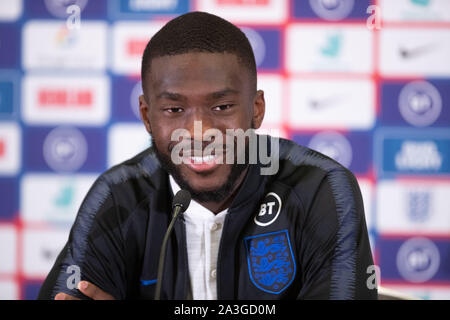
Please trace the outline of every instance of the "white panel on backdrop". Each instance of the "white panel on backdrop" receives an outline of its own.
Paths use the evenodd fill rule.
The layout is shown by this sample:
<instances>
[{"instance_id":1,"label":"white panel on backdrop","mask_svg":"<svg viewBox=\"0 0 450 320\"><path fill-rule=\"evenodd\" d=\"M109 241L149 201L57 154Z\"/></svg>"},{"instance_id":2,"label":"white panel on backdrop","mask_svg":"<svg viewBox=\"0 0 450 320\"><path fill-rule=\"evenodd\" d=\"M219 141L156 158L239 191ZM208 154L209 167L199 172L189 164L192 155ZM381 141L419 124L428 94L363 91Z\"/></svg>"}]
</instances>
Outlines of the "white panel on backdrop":
<instances>
[{"instance_id":1,"label":"white panel on backdrop","mask_svg":"<svg viewBox=\"0 0 450 320\"><path fill-rule=\"evenodd\" d=\"M444 234L449 232L450 228L449 207L450 209L450 182L439 182L388 180L379 182L377 189L377 226L380 233L398 233L425 234L429 235L436 234Z\"/></svg>"},{"instance_id":2,"label":"white panel on backdrop","mask_svg":"<svg viewBox=\"0 0 450 320\"><path fill-rule=\"evenodd\" d=\"M17 20L21 15L23 11L23 1L21 0L7 0L9 1L2 0L4 1L0 1L0 21L5 22L9 22Z\"/></svg>"},{"instance_id":3,"label":"white panel on backdrop","mask_svg":"<svg viewBox=\"0 0 450 320\"><path fill-rule=\"evenodd\" d=\"M105 70L107 62L107 24L103 22L96 22L81 20L79 29L69 29L66 25L66 20L53 21L47 20L28 21L23 28L23 58L23 65L24 69L33 70L51 69L58 70L71 69L82 70Z\"/></svg>"},{"instance_id":4,"label":"white panel on backdrop","mask_svg":"<svg viewBox=\"0 0 450 320\"><path fill-rule=\"evenodd\" d=\"M16 263L17 259L17 234L16 230L13 225L0 225L0 274L12 274L16 271L17 267Z\"/></svg>"},{"instance_id":5,"label":"white panel on backdrop","mask_svg":"<svg viewBox=\"0 0 450 320\"><path fill-rule=\"evenodd\" d=\"M423 22L432 21L434 22L439 21L450 21L450 1L446 0L393 0L377 0L381 8L382 17L384 21L394 22L409 21L419 21Z\"/></svg>"},{"instance_id":6,"label":"white panel on backdrop","mask_svg":"<svg viewBox=\"0 0 450 320\"><path fill-rule=\"evenodd\" d=\"M449 61L450 53L450 29L438 28L383 28L380 32L380 72L385 76L404 76L431 77L450 77L450 65Z\"/></svg>"},{"instance_id":7,"label":"white panel on backdrop","mask_svg":"<svg viewBox=\"0 0 450 320\"><path fill-rule=\"evenodd\" d=\"M27 174L22 177L21 184L20 197L21 201L20 206L21 217L24 222L28 223L51 224L65 224L71 225L75 220L76 215L83 200L88 191L98 176L85 174L69 175L47 174Z\"/></svg>"},{"instance_id":8,"label":"white panel on backdrop","mask_svg":"<svg viewBox=\"0 0 450 320\"><path fill-rule=\"evenodd\" d=\"M264 74L258 74L258 89L264 91L264 96L266 104L265 115L263 121L265 125L273 126L277 126L281 125L282 119L283 107L283 87L284 85L282 77L278 75Z\"/></svg>"},{"instance_id":9,"label":"white panel on backdrop","mask_svg":"<svg viewBox=\"0 0 450 320\"><path fill-rule=\"evenodd\" d=\"M25 276L32 278L45 278L51 269L58 255L67 241L70 229L57 228L53 229L37 229L25 228L23 235L23 245L24 245L22 258L23 266L22 266Z\"/></svg>"},{"instance_id":10,"label":"white panel on backdrop","mask_svg":"<svg viewBox=\"0 0 450 320\"><path fill-rule=\"evenodd\" d=\"M128 124L124 123L122 124L115 124L110 127L108 137L108 167L111 167L129 159L141 152L150 146L150 136L146 130L144 125L140 123L138 124Z\"/></svg>"},{"instance_id":11,"label":"white panel on backdrop","mask_svg":"<svg viewBox=\"0 0 450 320\"><path fill-rule=\"evenodd\" d=\"M102 125L109 119L110 109L110 86L109 79L103 75L77 76L71 76L29 75L24 77L22 84L23 119L26 123L33 124L67 124L90 125Z\"/></svg>"},{"instance_id":12,"label":"white panel on backdrop","mask_svg":"<svg viewBox=\"0 0 450 320\"><path fill-rule=\"evenodd\" d=\"M234 23L245 23L266 24L283 23L287 17L288 1L270 0L256 1L236 0L196 0L197 6L196 10L208 12L219 16Z\"/></svg>"},{"instance_id":13,"label":"white panel on backdrop","mask_svg":"<svg viewBox=\"0 0 450 320\"><path fill-rule=\"evenodd\" d=\"M19 299L19 291L18 284L13 280L2 280L4 279L0 280L0 300L14 300Z\"/></svg>"},{"instance_id":14,"label":"white panel on backdrop","mask_svg":"<svg viewBox=\"0 0 450 320\"><path fill-rule=\"evenodd\" d=\"M364 25L357 26L325 25L309 24L311 25L299 24L294 24L287 27L286 46L286 63L287 67L290 72L334 72L369 73L373 71L373 33Z\"/></svg>"},{"instance_id":15,"label":"white panel on backdrop","mask_svg":"<svg viewBox=\"0 0 450 320\"><path fill-rule=\"evenodd\" d=\"M397 292L403 293L411 297L415 297L419 299L430 300L450 300L450 287L427 285L416 285L407 284L409 285L389 284L383 284L383 287L389 289L393 290Z\"/></svg>"},{"instance_id":16,"label":"white panel on backdrop","mask_svg":"<svg viewBox=\"0 0 450 320\"><path fill-rule=\"evenodd\" d=\"M115 73L119 74L140 75L141 67L142 55L147 44L151 37L165 24L161 22L128 22L118 22L113 25L112 30L113 47L112 58L112 69Z\"/></svg>"},{"instance_id":17,"label":"white panel on backdrop","mask_svg":"<svg viewBox=\"0 0 450 320\"><path fill-rule=\"evenodd\" d=\"M15 175L21 167L21 130L17 124L13 122L2 122L0 125L0 175Z\"/></svg>"},{"instance_id":18,"label":"white panel on backdrop","mask_svg":"<svg viewBox=\"0 0 450 320\"><path fill-rule=\"evenodd\" d=\"M321 79L294 79L289 83L290 101L290 115L289 120L292 127L296 129L330 129L369 130L373 127L375 120L375 91L374 84L369 78L356 80L342 79L331 80Z\"/></svg>"}]
</instances>

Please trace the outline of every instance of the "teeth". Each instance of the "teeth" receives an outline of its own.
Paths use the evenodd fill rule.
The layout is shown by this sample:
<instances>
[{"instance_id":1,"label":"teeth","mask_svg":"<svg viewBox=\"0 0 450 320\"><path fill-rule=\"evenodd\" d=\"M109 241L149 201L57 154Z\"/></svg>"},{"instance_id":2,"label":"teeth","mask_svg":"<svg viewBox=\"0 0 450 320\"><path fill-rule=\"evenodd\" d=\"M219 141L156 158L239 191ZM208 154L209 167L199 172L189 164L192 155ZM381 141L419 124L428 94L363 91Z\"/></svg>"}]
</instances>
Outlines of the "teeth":
<instances>
[{"instance_id":1,"label":"teeth","mask_svg":"<svg viewBox=\"0 0 450 320\"><path fill-rule=\"evenodd\" d=\"M202 163L211 161L216 157L212 155L208 155L210 156L202 157L190 157L191 160L195 163Z\"/></svg>"}]
</instances>

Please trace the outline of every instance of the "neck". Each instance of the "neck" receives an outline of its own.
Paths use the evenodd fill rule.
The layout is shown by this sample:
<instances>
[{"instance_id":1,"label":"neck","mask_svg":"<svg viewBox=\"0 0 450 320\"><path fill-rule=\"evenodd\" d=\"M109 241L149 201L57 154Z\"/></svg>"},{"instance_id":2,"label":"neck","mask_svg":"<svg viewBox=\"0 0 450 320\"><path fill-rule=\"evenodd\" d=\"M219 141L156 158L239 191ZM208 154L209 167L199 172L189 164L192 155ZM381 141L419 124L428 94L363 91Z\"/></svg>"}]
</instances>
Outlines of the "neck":
<instances>
[{"instance_id":1,"label":"neck","mask_svg":"<svg viewBox=\"0 0 450 320\"><path fill-rule=\"evenodd\" d=\"M239 189L243 182L245 177L248 170L248 166L245 170L243 170L236 182L229 196L224 199L223 201L219 202L199 202L200 204L209 210L216 214L228 208L237 194L238 193Z\"/></svg>"}]
</instances>

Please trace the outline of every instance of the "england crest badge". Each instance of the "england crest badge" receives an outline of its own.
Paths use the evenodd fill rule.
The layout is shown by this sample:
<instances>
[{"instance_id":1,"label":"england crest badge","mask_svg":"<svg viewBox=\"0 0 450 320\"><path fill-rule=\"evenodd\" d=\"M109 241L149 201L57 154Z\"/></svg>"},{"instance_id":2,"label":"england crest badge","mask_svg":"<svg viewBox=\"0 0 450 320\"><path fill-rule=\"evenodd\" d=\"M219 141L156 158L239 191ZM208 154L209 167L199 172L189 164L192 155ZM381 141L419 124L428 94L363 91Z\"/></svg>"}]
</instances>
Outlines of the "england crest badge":
<instances>
[{"instance_id":1,"label":"england crest badge","mask_svg":"<svg viewBox=\"0 0 450 320\"><path fill-rule=\"evenodd\" d=\"M281 231L252 236L244 238L245 245L250 278L256 287L266 292L274 294L278 294L285 290L292 282L295 276L296 268L295 259L292 250L287 229Z\"/></svg>"}]
</instances>

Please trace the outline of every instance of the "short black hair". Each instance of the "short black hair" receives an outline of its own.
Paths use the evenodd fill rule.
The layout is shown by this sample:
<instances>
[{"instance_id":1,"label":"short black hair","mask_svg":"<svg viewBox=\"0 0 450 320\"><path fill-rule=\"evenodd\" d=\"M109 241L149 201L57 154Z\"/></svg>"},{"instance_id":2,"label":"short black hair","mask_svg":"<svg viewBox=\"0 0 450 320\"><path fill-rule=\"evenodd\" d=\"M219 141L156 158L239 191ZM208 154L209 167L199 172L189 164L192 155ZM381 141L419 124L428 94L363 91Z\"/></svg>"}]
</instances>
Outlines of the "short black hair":
<instances>
[{"instance_id":1,"label":"short black hair","mask_svg":"<svg viewBox=\"0 0 450 320\"><path fill-rule=\"evenodd\" d=\"M226 20L215 15L203 12L190 12L177 17L170 21L153 36L148 43L143 53L141 71L141 77L144 88L145 78L150 69L152 59L158 57L194 52L227 53L235 54L240 62L248 69L251 80L256 91L256 66L254 54L251 46L245 34L236 26Z\"/></svg>"}]
</instances>

